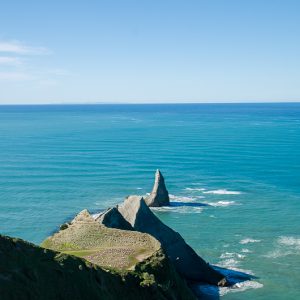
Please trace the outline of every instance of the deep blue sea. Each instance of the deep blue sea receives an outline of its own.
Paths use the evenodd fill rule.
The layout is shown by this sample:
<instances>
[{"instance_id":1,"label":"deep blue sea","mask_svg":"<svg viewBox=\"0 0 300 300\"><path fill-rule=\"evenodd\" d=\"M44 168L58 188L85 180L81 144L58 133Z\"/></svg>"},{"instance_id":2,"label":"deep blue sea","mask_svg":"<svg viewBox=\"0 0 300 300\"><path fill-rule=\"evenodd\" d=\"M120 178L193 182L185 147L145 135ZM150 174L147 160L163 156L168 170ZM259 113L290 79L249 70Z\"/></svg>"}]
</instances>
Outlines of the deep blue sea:
<instances>
[{"instance_id":1,"label":"deep blue sea","mask_svg":"<svg viewBox=\"0 0 300 300\"><path fill-rule=\"evenodd\" d=\"M205 259L213 264L253 274L253 280L244 282L234 289L223 288L217 291L210 287L204 287L205 292L212 295L209 299L270 299L300 299L300 103L280 104L193 104L161 105L102 105L0 106L0 233L23 238L38 244L66 221L85 208L95 212L121 202L125 196L132 194L145 194L152 189L155 169L159 168L164 175L172 201L181 205L154 210L158 217L181 234L190 245Z\"/></svg>"}]
</instances>

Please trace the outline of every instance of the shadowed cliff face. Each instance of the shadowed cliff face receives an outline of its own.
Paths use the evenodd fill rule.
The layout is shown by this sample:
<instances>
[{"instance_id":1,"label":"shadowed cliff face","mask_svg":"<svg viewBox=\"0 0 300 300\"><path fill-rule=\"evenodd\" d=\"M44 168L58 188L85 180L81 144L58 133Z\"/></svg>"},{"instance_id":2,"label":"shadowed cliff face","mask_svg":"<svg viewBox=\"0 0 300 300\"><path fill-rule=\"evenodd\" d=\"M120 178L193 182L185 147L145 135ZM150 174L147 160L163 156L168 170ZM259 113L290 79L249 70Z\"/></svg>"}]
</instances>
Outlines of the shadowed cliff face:
<instances>
[{"instance_id":1,"label":"shadowed cliff face","mask_svg":"<svg viewBox=\"0 0 300 300\"><path fill-rule=\"evenodd\" d=\"M120 214L136 231L147 233L156 238L161 243L162 247L178 272L185 278L189 280L200 281L216 285L223 286L227 284L226 278L222 274L215 270L199 256L197 254L184 240L179 234L160 221L152 212L140 196L129 196L121 205L117 206L118 214L115 215L116 218L120 218ZM110 223L115 224L113 214L109 214L106 219L105 212L98 220L106 220L106 226L110 227Z\"/></svg>"},{"instance_id":2,"label":"shadowed cliff face","mask_svg":"<svg viewBox=\"0 0 300 300\"><path fill-rule=\"evenodd\" d=\"M90 263L83 259L73 256L42 248L21 240L0 235L0 300L51 300L55 299L70 300L102 299L109 300L126 299L130 300L143 299L164 299L195 299L191 292L175 271L164 255L162 251L158 251L141 263L136 264L136 270L120 273L110 270L105 270L94 264Z\"/></svg>"}]
</instances>

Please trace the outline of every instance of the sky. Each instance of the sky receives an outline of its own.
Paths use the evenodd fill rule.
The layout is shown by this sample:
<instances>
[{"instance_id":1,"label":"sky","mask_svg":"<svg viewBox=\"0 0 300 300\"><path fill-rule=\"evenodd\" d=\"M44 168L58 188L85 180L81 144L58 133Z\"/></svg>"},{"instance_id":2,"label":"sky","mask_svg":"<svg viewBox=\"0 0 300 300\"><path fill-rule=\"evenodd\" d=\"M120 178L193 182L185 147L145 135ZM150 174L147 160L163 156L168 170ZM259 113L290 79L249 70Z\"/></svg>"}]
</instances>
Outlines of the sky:
<instances>
[{"instance_id":1,"label":"sky","mask_svg":"<svg viewBox=\"0 0 300 300\"><path fill-rule=\"evenodd\" d=\"M0 1L0 104L91 103L161 103L194 102L287 102L300 101L300 1L296 0L180 0L118 0L53 0L49 1L19 0Z\"/></svg>"}]
</instances>

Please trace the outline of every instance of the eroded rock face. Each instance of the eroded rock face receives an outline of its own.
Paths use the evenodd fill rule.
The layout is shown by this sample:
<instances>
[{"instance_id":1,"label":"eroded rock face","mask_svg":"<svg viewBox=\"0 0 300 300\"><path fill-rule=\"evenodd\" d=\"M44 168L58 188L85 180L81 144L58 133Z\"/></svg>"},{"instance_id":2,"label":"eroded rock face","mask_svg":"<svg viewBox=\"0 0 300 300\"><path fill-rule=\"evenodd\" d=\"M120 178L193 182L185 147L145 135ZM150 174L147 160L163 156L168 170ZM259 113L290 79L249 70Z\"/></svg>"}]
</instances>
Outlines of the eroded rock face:
<instances>
[{"instance_id":1,"label":"eroded rock face","mask_svg":"<svg viewBox=\"0 0 300 300\"><path fill-rule=\"evenodd\" d=\"M169 195L167 190L166 187L163 175L161 174L160 170L157 170L155 174L155 180L154 185L152 191L150 195L144 199L147 205L151 207L154 207L167 206L170 204L169 201Z\"/></svg>"},{"instance_id":2,"label":"eroded rock face","mask_svg":"<svg viewBox=\"0 0 300 300\"><path fill-rule=\"evenodd\" d=\"M120 213L128 223L132 226L134 230L145 233L147 233L156 238L161 244L163 249L175 266L176 270L186 279L205 282L216 285L223 286L227 284L226 279L223 275L215 270L196 253L184 240L179 234L167 226L156 217L149 208L142 197L138 196L130 196L120 205L117 208Z\"/></svg>"}]
</instances>

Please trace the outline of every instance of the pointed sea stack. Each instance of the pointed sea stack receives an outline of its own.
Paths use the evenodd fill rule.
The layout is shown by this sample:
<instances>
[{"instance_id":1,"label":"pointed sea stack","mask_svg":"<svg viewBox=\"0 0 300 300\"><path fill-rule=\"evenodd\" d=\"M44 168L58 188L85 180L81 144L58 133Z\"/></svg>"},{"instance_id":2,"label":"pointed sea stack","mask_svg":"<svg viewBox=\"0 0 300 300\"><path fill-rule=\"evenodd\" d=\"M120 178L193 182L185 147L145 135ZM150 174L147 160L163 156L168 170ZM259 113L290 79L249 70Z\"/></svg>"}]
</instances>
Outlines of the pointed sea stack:
<instances>
[{"instance_id":1,"label":"pointed sea stack","mask_svg":"<svg viewBox=\"0 0 300 300\"><path fill-rule=\"evenodd\" d=\"M166 188L164 178L159 169L158 168L155 174L155 180L152 192L149 196L145 198L145 201L148 206L153 207L167 206L170 205L169 200L169 194Z\"/></svg>"}]
</instances>

